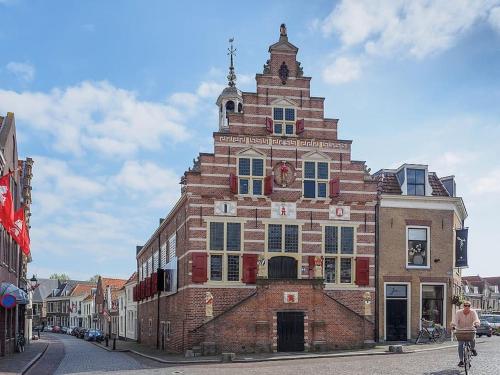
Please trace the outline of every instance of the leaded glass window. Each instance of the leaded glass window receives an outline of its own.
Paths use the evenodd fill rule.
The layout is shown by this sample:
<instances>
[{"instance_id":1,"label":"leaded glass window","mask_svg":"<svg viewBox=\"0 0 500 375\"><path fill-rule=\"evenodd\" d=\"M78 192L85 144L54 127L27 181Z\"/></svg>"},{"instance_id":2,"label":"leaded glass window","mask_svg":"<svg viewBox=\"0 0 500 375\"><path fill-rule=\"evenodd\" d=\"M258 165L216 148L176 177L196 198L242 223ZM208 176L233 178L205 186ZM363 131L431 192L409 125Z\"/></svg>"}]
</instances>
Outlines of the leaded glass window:
<instances>
[{"instance_id":1,"label":"leaded glass window","mask_svg":"<svg viewBox=\"0 0 500 375\"><path fill-rule=\"evenodd\" d=\"M228 267L227 274L227 280L230 281L239 281L240 277L239 270L239 258L241 258L237 255L228 255L227 260Z\"/></svg>"},{"instance_id":2,"label":"leaded glass window","mask_svg":"<svg viewBox=\"0 0 500 375\"><path fill-rule=\"evenodd\" d=\"M241 247L241 224L239 223L227 223L227 229L226 250L229 251L239 251Z\"/></svg>"},{"instance_id":3,"label":"leaded glass window","mask_svg":"<svg viewBox=\"0 0 500 375\"><path fill-rule=\"evenodd\" d=\"M210 279L214 281L222 281L222 255L211 255L210 258Z\"/></svg>"},{"instance_id":4,"label":"leaded glass window","mask_svg":"<svg viewBox=\"0 0 500 375\"><path fill-rule=\"evenodd\" d=\"M285 252L298 252L298 226L296 225L285 225Z\"/></svg>"},{"instance_id":5,"label":"leaded glass window","mask_svg":"<svg viewBox=\"0 0 500 375\"><path fill-rule=\"evenodd\" d=\"M260 158L252 158L240 157L238 163L239 189L239 194L246 195L246 194L255 195L263 195L263 180L265 173L265 168L264 159Z\"/></svg>"},{"instance_id":6,"label":"leaded glass window","mask_svg":"<svg viewBox=\"0 0 500 375\"><path fill-rule=\"evenodd\" d=\"M224 223L215 222L211 222L210 225L210 250L223 250L224 248Z\"/></svg>"},{"instance_id":7,"label":"leaded glass window","mask_svg":"<svg viewBox=\"0 0 500 375\"><path fill-rule=\"evenodd\" d=\"M305 198L325 198L328 196L329 162L322 162L304 161L303 166L303 190L303 194Z\"/></svg>"},{"instance_id":8,"label":"leaded glass window","mask_svg":"<svg viewBox=\"0 0 500 375\"><path fill-rule=\"evenodd\" d=\"M281 251L282 249L282 240L281 225L271 224L269 224L268 229L268 250L271 251Z\"/></svg>"},{"instance_id":9,"label":"leaded glass window","mask_svg":"<svg viewBox=\"0 0 500 375\"><path fill-rule=\"evenodd\" d=\"M274 134L279 135L291 135L295 134L295 119L296 117L294 108L283 108L275 107L273 110Z\"/></svg>"}]
</instances>

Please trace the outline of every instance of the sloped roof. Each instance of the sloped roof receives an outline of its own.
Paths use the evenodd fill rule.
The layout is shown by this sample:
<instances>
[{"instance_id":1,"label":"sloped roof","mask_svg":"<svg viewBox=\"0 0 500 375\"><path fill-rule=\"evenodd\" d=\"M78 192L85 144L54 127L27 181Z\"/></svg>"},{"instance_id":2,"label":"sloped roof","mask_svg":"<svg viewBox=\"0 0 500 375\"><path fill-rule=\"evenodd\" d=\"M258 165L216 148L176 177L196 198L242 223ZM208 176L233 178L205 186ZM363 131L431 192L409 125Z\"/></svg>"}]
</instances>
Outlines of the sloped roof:
<instances>
[{"instance_id":1,"label":"sloped roof","mask_svg":"<svg viewBox=\"0 0 500 375\"><path fill-rule=\"evenodd\" d=\"M487 281L490 285L499 285L500 287L500 277L498 276L496 277L484 277L483 279Z\"/></svg>"},{"instance_id":2,"label":"sloped roof","mask_svg":"<svg viewBox=\"0 0 500 375\"><path fill-rule=\"evenodd\" d=\"M125 284L128 284L133 282L137 282L138 276L137 272L133 272L131 276L129 278Z\"/></svg>"},{"instance_id":3,"label":"sloped roof","mask_svg":"<svg viewBox=\"0 0 500 375\"><path fill-rule=\"evenodd\" d=\"M75 297L85 295L91 293L91 290L96 287L95 284L82 284L79 283L78 285L77 283L70 294L70 296Z\"/></svg>"},{"instance_id":4,"label":"sloped roof","mask_svg":"<svg viewBox=\"0 0 500 375\"><path fill-rule=\"evenodd\" d=\"M88 301L93 300L93 296L94 295L90 294L88 296L83 299L83 301Z\"/></svg>"},{"instance_id":5,"label":"sloped roof","mask_svg":"<svg viewBox=\"0 0 500 375\"><path fill-rule=\"evenodd\" d=\"M399 182L396 176L398 170L388 169L382 169L373 174L373 177L378 181L379 185L378 184L379 193L386 194L390 194L401 195L402 193L401 187ZM430 185L432 189L432 196L439 196L448 197L449 195L447 191L438 177L435 172L428 172L428 180Z\"/></svg>"},{"instance_id":6,"label":"sloped roof","mask_svg":"<svg viewBox=\"0 0 500 375\"><path fill-rule=\"evenodd\" d=\"M124 286L127 281L126 279L109 278L101 277L101 281L103 288L109 286L113 289L115 288L119 289Z\"/></svg>"},{"instance_id":7,"label":"sloped roof","mask_svg":"<svg viewBox=\"0 0 500 375\"><path fill-rule=\"evenodd\" d=\"M441 196L448 197L449 195L447 191L443 185L441 181L434 172L429 172L429 184L431 185L433 192L432 190L432 195L435 196Z\"/></svg>"},{"instance_id":8,"label":"sloped roof","mask_svg":"<svg viewBox=\"0 0 500 375\"><path fill-rule=\"evenodd\" d=\"M38 303L42 303L52 292L52 290L57 288L59 284L59 281L54 279L38 279L37 284L38 282L38 286L35 290L33 294L33 302Z\"/></svg>"}]
</instances>

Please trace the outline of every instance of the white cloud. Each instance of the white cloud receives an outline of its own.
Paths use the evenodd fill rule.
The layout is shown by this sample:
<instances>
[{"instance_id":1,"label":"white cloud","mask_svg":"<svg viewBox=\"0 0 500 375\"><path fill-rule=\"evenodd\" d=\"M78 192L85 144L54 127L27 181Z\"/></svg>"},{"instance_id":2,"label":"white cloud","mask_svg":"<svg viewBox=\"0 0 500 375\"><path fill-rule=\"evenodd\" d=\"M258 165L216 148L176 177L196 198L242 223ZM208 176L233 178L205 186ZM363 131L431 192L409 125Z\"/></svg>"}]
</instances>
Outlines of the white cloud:
<instances>
[{"instance_id":1,"label":"white cloud","mask_svg":"<svg viewBox=\"0 0 500 375\"><path fill-rule=\"evenodd\" d=\"M154 150L159 149L164 139L174 142L181 142L190 138L190 133L183 123L186 119L176 107L165 103L142 101L138 99L136 93L115 87L107 82L83 82L78 85L62 89L53 89L49 93L29 92L18 93L13 91L0 90L0 112L15 111L17 121L27 125L34 130L48 133L54 138L53 147L58 151L81 155L88 149L110 155L115 151L122 155L132 153L139 150Z\"/></svg>"},{"instance_id":2,"label":"white cloud","mask_svg":"<svg viewBox=\"0 0 500 375\"><path fill-rule=\"evenodd\" d=\"M490 12L488 20L490 24L496 31L500 33L500 6L493 8Z\"/></svg>"},{"instance_id":3,"label":"white cloud","mask_svg":"<svg viewBox=\"0 0 500 375\"><path fill-rule=\"evenodd\" d=\"M25 82L30 82L34 79L35 73L35 68L32 64L28 63L16 62L9 62L6 66L7 71L13 74L21 80Z\"/></svg>"},{"instance_id":4,"label":"white cloud","mask_svg":"<svg viewBox=\"0 0 500 375\"><path fill-rule=\"evenodd\" d=\"M352 59L344 57L339 57L331 64L325 67L323 71L323 77L325 81L331 84L340 84L348 82L355 80L359 78L361 74L361 64L359 60Z\"/></svg>"},{"instance_id":5,"label":"white cloud","mask_svg":"<svg viewBox=\"0 0 500 375\"><path fill-rule=\"evenodd\" d=\"M409 55L420 59L437 52L450 48L458 39L462 35L478 22L484 21L495 4L499 4L499 0L483 1L469 1L465 0L445 1L371 0L349 1L343 0L334 9L321 23L321 29L326 36L337 33L345 48L362 44L368 54L391 56L395 54L402 55ZM490 14L490 18L496 19L496 10Z\"/></svg>"},{"instance_id":6,"label":"white cloud","mask_svg":"<svg viewBox=\"0 0 500 375\"><path fill-rule=\"evenodd\" d=\"M197 91L197 95L203 98L214 98L218 96L222 91L225 87L224 85L214 82L210 81L211 82L202 82L198 88Z\"/></svg>"},{"instance_id":7,"label":"white cloud","mask_svg":"<svg viewBox=\"0 0 500 375\"><path fill-rule=\"evenodd\" d=\"M180 195L180 177L172 170L163 168L152 162L126 161L120 171L113 179L113 184L132 194L139 194L143 197L142 200L149 203L152 206L159 205L162 207L167 207L175 202Z\"/></svg>"},{"instance_id":8,"label":"white cloud","mask_svg":"<svg viewBox=\"0 0 500 375\"><path fill-rule=\"evenodd\" d=\"M479 178L475 184L474 188L474 192L482 194L487 193L500 193L500 169L497 168L489 172L486 176Z\"/></svg>"}]
</instances>

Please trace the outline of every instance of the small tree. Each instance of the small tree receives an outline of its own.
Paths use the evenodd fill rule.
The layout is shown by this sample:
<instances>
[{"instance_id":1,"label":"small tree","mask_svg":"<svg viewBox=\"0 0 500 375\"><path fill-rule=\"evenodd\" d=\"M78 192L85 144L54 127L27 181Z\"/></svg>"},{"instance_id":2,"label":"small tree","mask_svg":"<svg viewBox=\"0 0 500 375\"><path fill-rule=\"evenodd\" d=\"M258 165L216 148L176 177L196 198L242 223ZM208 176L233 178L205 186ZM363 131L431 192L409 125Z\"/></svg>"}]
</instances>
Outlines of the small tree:
<instances>
[{"instance_id":1,"label":"small tree","mask_svg":"<svg viewBox=\"0 0 500 375\"><path fill-rule=\"evenodd\" d=\"M67 274L63 273L60 274L56 273L52 273L49 278L52 279L62 281L66 281L70 279L70 278Z\"/></svg>"},{"instance_id":2,"label":"small tree","mask_svg":"<svg viewBox=\"0 0 500 375\"><path fill-rule=\"evenodd\" d=\"M95 275L90 278L89 279L88 281L90 282L97 283L98 280L100 276L101 275L97 274Z\"/></svg>"}]
</instances>

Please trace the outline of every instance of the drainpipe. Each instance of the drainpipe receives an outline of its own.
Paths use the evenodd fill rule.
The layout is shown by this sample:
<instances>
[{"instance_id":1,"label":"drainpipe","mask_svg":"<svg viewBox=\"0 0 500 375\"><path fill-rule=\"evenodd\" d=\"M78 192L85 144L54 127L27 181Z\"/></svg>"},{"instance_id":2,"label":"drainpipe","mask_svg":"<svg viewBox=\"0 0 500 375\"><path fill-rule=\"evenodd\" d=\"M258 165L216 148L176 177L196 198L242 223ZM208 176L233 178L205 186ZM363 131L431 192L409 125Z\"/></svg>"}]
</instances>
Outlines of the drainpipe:
<instances>
[{"instance_id":1,"label":"drainpipe","mask_svg":"<svg viewBox=\"0 0 500 375\"><path fill-rule=\"evenodd\" d=\"M380 208L380 198L377 193L377 202L375 206L375 299L374 334L374 339L376 343L379 341L379 301L380 297L379 278L379 235L380 235L379 230Z\"/></svg>"}]
</instances>

